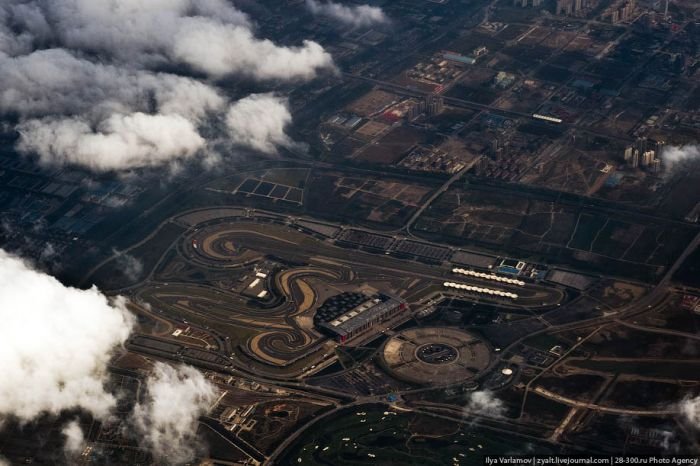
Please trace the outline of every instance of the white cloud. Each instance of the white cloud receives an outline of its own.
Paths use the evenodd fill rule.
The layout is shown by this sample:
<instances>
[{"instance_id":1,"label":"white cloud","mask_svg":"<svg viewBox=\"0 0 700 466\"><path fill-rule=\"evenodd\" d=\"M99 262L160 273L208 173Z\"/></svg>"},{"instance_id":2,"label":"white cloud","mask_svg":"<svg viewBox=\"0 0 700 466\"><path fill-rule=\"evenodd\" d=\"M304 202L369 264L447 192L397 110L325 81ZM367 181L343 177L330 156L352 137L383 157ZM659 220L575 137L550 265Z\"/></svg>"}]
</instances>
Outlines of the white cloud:
<instances>
[{"instance_id":1,"label":"white cloud","mask_svg":"<svg viewBox=\"0 0 700 466\"><path fill-rule=\"evenodd\" d=\"M471 393L466 409L467 412L492 417L499 417L503 416L505 409L502 401L494 396L493 392L486 390L482 390L480 391L476 391Z\"/></svg>"},{"instance_id":2,"label":"white cloud","mask_svg":"<svg viewBox=\"0 0 700 466\"><path fill-rule=\"evenodd\" d=\"M41 262L45 262L55 257L57 253L56 249L52 243L46 242L43 247L40 254L39 259Z\"/></svg>"},{"instance_id":3,"label":"white cloud","mask_svg":"<svg viewBox=\"0 0 700 466\"><path fill-rule=\"evenodd\" d=\"M278 45L268 40L256 38L248 17L224 0L151 0L147 2L136 0L59 0L45 1L33 0L29 2L51 27L52 35L64 47L99 53L107 53L119 60L131 63L135 61L145 66L174 61L191 66L212 75L239 74L262 79L312 79L321 69L333 68L332 58L316 43L308 41L298 46L287 47ZM10 15L16 20L24 17L26 13L10 8ZM25 25L29 34L37 36L42 32L31 24Z\"/></svg>"},{"instance_id":4,"label":"white cloud","mask_svg":"<svg viewBox=\"0 0 700 466\"><path fill-rule=\"evenodd\" d=\"M135 406L132 416L133 423L145 443L158 459L167 459L168 464L179 464L191 460L195 455L199 446L196 435L199 417L207 412L216 398L216 389L201 373L189 366L175 367L157 362L147 381L147 391L144 401Z\"/></svg>"},{"instance_id":5,"label":"white cloud","mask_svg":"<svg viewBox=\"0 0 700 466\"><path fill-rule=\"evenodd\" d=\"M130 335L135 320L120 297L111 301L95 288L84 290L66 287L54 278L36 270L20 259L0 249L0 319L3 323L3 336L0 340L0 365L4 373L0 380L0 420L15 418L25 422L47 413L57 416L66 410L81 409L100 419L108 419L116 403L115 396L104 389L108 378L107 365L115 348L119 347ZM141 436L142 443L157 456L175 464L191 459L199 447L196 435L198 418L208 410L216 398L216 389L200 372L189 366L174 367L158 362L146 380L146 392L131 414L130 419ZM66 439L64 449L70 455L84 450L85 438L78 421L74 420L64 426L62 432Z\"/></svg>"},{"instance_id":6,"label":"white cloud","mask_svg":"<svg viewBox=\"0 0 700 466\"><path fill-rule=\"evenodd\" d=\"M286 147L294 144L285 132L285 128L291 123L292 119L286 99L269 94L254 94L238 101L231 106L226 117L226 122L232 138L240 144L265 153L274 153L277 146Z\"/></svg>"},{"instance_id":7,"label":"white cloud","mask_svg":"<svg viewBox=\"0 0 700 466\"><path fill-rule=\"evenodd\" d=\"M152 110L168 114L178 114L196 121L210 112L217 111L224 106L225 100L216 89L207 84L192 79L165 73L159 73L88 61L62 49L38 50L19 57L0 57L0 80L3 84L0 90L0 110L30 117L57 115L89 114L93 119L117 111L144 111Z\"/></svg>"},{"instance_id":8,"label":"white cloud","mask_svg":"<svg viewBox=\"0 0 700 466\"><path fill-rule=\"evenodd\" d=\"M201 18L193 18L183 24L178 38L173 45L171 53L175 59L214 76L220 76L233 73L260 79L299 80L313 79L321 69L333 69L332 57L317 43L305 40L301 46L287 47L280 47L269 40L256 39L250 29L239 27L231 27Z\"/></svg>"},{"instance_id":9,"label":"white cloud","mask_svg":"<svg viewBox=\"0 0 700 466\"><path fill-rule=\"evenodd\" d=\"M332 18L342 23L356 27L364 27L388 22L388 18L381 8L367 5L360 5L348 6L330 1L316 0L306 0L306 6L313 14L325 16Z\"/></svg>"},{"instance_id":10,"label":"white cloud","mask_svg":"<svg viewBox=\"0 0 700 466\"><path fill-rule=\"evenodd\" d=\"M215 88L194 80L173 75L128 69L95 63L75 57L63 49L42 50L17 58L0 58L0 82L4 82L0 94L0 111L18 114L25 117L17 127L21 134L19 150L38 154L42 162L50 164L76 164L98 171L126 169L157 165L176 160L193 157L206 147L206 143L197 129L205 115L224 109L225 100Z\"/></svg>"},{"instance_id":11,"label":"white cloud","mask_svg":"<svg viewBox=\"0 0 700 466\"><path fill-rule=\"evenodd\" d=\"M62 430L62 434L66 437L66 442L63 449L69 454L72 455L82 452L85 447L85 441L84 434L77 419L66 424Z\"/></svg>"},{"instance_id":12,"label":"white cloud","mask_svg":"<svg viewBox=\"0 0 700 466\"><path fill-rule=\"evenodd\" d=\"M33 35L25 31L21 33L12 30L10 26L10 21L11 17L9 9L9 5L0 5L0 57L6 54L16 54L29 52L32 48L32 43L34 39Z\"/></svg>"},{"instance_id":13,"label":"white cloud","mask_svg":"<svg viewBox=\"0 0 700 466\"><path fill-rule=\"evenodd\" d=\"M140 278L144 268L143 262L136 257L127 253L117 251L116 249L113 249L113 254L117 254L116 265L122 272L128 280L135 281Z\"/></svg>"},{"instance_id":14,"label":"white cloud","mask_svg":"<svg viewBox=\"0 0 700 466\"><path fill-rule=\"evenodd\" d=\"M70 163L84 166L96 171L106 171L159 165L169 161L191 157L204 148L206 142L198 133L192 122L179 115L151 115L138 112L126 115L113 114L103 121L93 130L89 123L79 118L29 120L17 126L21 136L19 144L21 150L38 154L42 162L48 165Z\"/></svg>"},{"instance_id":15,"label":"white cloud","mask_svg":"<svg viewBox=\"0 0 700 466\"><path fill-rule=\"evenodd\" d=\"M700 396L693 398L686 398L680 402L679 407L680 412L684 419L697 428L700 428Z\"/></svg>"},{"instance_id":16,"label":"white cloud","mask_svg":"<svg viewBox=\"0 0 700 466\"><path fill-rule=\"evenodd\" d=\"M26 263L0 249L0 318L4 334L0 342L0 366L3 372L0 382L0 417L14 416L25 422L43 413L57 414L66 409L82 408L98 418L104 418L116 403L114 397L104 389L109 358L113 350L124 342L131 331L133 319L120 298L111 302L95 288L84 290L66 287L54 278L34 270Z\"/></svg>"},{"instance_id":17,"label":"white cloud","mask_svg":"<svg viewBox=\"0 0 700 466\"><path fill-rule=\"evenodd\" d=\"M694 145L687 145L683 146L665 146L661 154L662 164L666 170L672 170L677 163L700 158L700 146Z\"/></svg>"},{"instance_id":18,"label":"white cloud","mask_svg":"<svg viewBox=\"0 0 700 466\"><path fill-rule=\"evenodd\" d=\"M319 44L310 41L284 46L257 37L247 16L225 0L24 0L0 4L0 113L19 117L22 136L19 149L38 154L42 162L77 164L97 171L118 170L177 163L183 159L209 154L210 146L200 132L203 126L222 121L230 102L212 83L155 69L179 69L184 65L214 77L237 75L256 80L310 80L323 70L335 69L332 58ZM254 135L244 135L245 141L233 141L250 146L247 141L258 141ZM261 143L267 148L280 144L279 138ZM218 139L221 135L208 130L211 139Z\"/></svg>"}]
</instances>

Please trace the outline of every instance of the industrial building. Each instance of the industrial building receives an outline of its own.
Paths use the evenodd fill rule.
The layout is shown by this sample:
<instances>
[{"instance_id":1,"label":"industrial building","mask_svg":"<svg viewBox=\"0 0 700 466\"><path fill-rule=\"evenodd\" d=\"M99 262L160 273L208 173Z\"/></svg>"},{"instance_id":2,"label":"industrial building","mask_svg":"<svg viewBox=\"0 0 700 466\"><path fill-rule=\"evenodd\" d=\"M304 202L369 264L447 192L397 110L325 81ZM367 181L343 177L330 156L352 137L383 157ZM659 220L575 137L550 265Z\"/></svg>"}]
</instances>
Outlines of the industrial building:
<instances>
[{"instance_id":1,"label":"industrial building","mask_svg":"<svg viewBox=\"0 0 700 466\"><path fill-rule=\"evenodd\" d=\"M398 298L382 293L372 296L361 293L346 292L328 299L315 313L314 322L316 328L343 343L365 333L371 329L403 312L408 309L406 302Z\"/></svg>"},{"instance_id":2,"label":"industrial building","mask_svg":"<svg viewBox=\"0 0 700 466\"><path fill-rule=\"evenodd\" d=\"M472 65L476 63L476 59L471 56L467 56L453 52L444 52L443 55L444 59L462 65Z\"/></svg>"}]
</instances>

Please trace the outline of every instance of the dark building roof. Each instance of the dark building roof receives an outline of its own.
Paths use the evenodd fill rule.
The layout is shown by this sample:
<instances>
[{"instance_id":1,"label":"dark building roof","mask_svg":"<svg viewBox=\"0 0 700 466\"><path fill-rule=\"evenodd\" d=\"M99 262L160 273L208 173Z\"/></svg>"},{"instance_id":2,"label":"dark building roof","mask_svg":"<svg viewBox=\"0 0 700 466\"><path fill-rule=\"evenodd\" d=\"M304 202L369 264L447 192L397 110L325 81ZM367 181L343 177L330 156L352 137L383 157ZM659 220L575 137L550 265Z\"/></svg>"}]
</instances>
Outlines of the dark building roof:
<instances>
[{"instance_id":1,"label":"dark building roof","mask_svg":"<svg viewBox=\"0 0 700 466\"><path fill-rule=\"evenodd\" d=\"M323 322L316 324L320 327L340 336L351 334L369 322L382 317L405 303L398 299L384 295L378 295L377 297L369 298L359 305L338 316L338 317L330 321Z\"/></svg>"}]
</instances>

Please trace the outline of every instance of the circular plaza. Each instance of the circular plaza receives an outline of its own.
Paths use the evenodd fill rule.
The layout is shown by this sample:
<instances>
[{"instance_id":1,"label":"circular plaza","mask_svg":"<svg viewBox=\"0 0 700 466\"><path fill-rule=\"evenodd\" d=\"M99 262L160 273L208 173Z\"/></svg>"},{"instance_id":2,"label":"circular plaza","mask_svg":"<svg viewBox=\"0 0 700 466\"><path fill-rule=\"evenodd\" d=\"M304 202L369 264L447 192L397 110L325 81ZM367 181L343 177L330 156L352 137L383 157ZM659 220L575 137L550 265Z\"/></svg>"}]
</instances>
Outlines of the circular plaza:
<instances>
[{"instance_id":1,"label":"circular plaza","mask_svg":"<svg viewBox=\"0 0 700 466\"><path fill-rule=\"evenodd\" d=\"M380 352L383 365L390 374L400 380L421 385L437 385L458 383L476 378L490 365L492 353L488 344L476 335L457 328L448 328L430 327L407 329L395 334L385 343Z\"/></svg>"}]
</instances>

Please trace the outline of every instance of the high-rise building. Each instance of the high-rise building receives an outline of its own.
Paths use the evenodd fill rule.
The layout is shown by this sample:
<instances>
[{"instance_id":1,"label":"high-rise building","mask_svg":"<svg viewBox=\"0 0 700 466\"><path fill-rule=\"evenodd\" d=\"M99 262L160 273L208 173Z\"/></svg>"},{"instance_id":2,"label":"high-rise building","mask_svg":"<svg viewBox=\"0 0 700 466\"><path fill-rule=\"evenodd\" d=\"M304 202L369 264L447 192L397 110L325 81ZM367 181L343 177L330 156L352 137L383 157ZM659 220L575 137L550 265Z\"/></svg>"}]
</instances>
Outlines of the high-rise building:
<instances>
[{"instance_id":1,"label":"high-rise building","mask_svg":"<svg viewBox=\"0 0 700 466\"><path fill-rule=\"evenodd\" d=\"M489 164L489 158L483 155L482 155L479 160L477 165L477 169L478 175L479 175L483 176L486 172L488 168Z\"/></svg>"},{"instance_id":2,"label":"high-rise building","mask_svg":"<svg viewBox=\"0 0 700 466\"><path fill-rule=\"evenodd\" d=\"M576 14L582 12L590 7L590 0L557 0L555 12L557 15L561 14L568 15Z\"/></svg>"},{"instance_id":3,"label":"high-rise building","mask_svg":"<svg viewBox=\"0 0 700 466\"><path fill-rule=\"evenodd\" d=\"M646 137L639 137L635 142L635 148L642 154L647 151L648 143L648 141Z\"/></svg>"},{"instance_id":4,"label":"high-rise building","mask_svg":"<svg viewBox=\"0 0 700 466\"><path fill-rule=\"evenodd\" d=\"M555 13L558 15L562 14L569 15L573 13L573 0L557 0Z\"/></svg>"},{"instance_id":5,"label":"high-rise building","mask_svg":"<svg viewBox=\"0 0 700 466\"><path fill-rule=\"evenodd\" d=\"M657 158L660 158L662 155L666 145L665 141L657 141L656 146L656 152Z\"/></svg>"},{"instance_id":6,"label":"high-rise building","mask_svg":"<svg viewBox=\"0 0 700 466\"><path fill-rule=\"evenodd\" d=\"M653 160L651 167L653 173L660 173L661 169L661 160L657 158Z\"/></svg>"},{"instance_id":7,"label":"high-rise building","mask_svg":"<svg viewBox=\"0 0 700 466\"><path fill-rule=\"evenodd\" d=\"M624 4L621 9L620 20L623 21L629 21L632 19L635 7L635 0L627 0Z\"/></svg>"},{"instance_id":8,"label":"high-rise building","mask_svg":"<svg viewBox=\"0 0 700 466\"><path fill-rule=\"evenodd\" d=\"M434 93L427 96L425 102L426 113L430 116L440 114L444 109L444 100L442 96Z\"/></svg>"},{"instance_id":9,"label":"high-rise building","mask_svg":"<svg viewBox=\"0 0 700 466\"><path fill-rule=\"evenodd\" d=\"M631 168L635 168L639 167L640 161L640 155L645 154L638 149L638 147L630 146L625 149L624 156L625 161ZM644 160L646 160L642 158L642 164L646 166ZM652 158L653 160L653 150L652 152Z\"/></svg>"},{"instance_id":10,"label":"high-rise building","mask_svg":"<svg viewBox=\"0 0 700 466\"><path fill-rule=\"evenodd\" d=\"M655 159L655 152L652 150L648 150L643 153L641 162L642 166L647 167L652 165Z\"/></svg>"},{"instance_id":11,"label":"high-rise building","mask_svg":"<svg viewBox=\"0 0 700 466\"><path fill-rule=\"evenodd\" d=\"M623 2L617 5L607 12L610 20L613 24L623 21L624 22L632 20L633 18L636 5L636 0L624 0Z\"/></svg>"},{"instance_id":12,"label":"high-rise building","mask_svg":"<svg viewBox=\"0 0 700 466\"><path fill-rule=\"evenodd\" d=\"M408 120L412 120L416 118L425 111L426 105L426 104L425 100L420 100L410 107L407 113Z\"/></svg>"},{"instance_id":13,"label":"high-rise building","mask_svg":"<svg viewBox=\"0 0 700 466\"><path fill-rule=\"evenodd\" d=\"M633 168L638 168L639 166L639 151L633 148L633 152L630 161L630 166Z\"/></svg>"}]
</instances>

